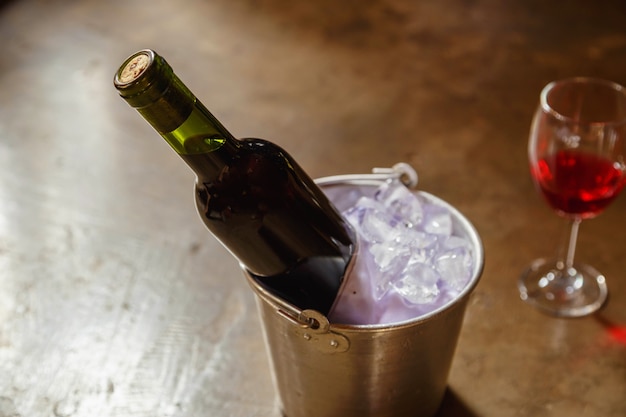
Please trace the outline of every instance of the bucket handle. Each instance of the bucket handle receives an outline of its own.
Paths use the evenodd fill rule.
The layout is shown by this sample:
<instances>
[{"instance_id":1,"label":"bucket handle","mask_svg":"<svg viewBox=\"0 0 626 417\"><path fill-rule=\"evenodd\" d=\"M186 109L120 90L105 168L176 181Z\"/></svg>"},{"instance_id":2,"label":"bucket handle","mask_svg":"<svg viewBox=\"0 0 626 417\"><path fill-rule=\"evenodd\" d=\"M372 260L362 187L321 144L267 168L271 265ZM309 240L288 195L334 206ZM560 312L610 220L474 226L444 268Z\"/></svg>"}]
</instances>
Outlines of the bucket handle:
<instances>
[{"instance_id":1,"label":"bucket handle","mask_svg":"<svg viewBox=\"0 0 626 417\"><path fill-rule=\"evenodd\" d=\"M392 179L396 179L403 183L407 188L414 189L418 183L418 175L414 168L404 162L395 163L391 168L384 168L376 167L372 169L372 173L368 174L352 174L336 175L315 179L316 184L321 185L328 185L350 183L358 183L371 182L378 183Z\"/></svg>"},{"instance_id":2,"label":"bucket handle","mask_svg":"<svg viewBox=\"0 0 626 417\"><path fill-rule=\"evenodd\" d=\"M280 308L276 312L294 325L293 330L297 337L306 342L311 344L320 351L326 353L341 353L349 350L350 344L349 339L342 334L334 331L330 329L330 324L326 316L315 310L309 309L301 311L297 316Z\"/></svg>"}]
</instances>

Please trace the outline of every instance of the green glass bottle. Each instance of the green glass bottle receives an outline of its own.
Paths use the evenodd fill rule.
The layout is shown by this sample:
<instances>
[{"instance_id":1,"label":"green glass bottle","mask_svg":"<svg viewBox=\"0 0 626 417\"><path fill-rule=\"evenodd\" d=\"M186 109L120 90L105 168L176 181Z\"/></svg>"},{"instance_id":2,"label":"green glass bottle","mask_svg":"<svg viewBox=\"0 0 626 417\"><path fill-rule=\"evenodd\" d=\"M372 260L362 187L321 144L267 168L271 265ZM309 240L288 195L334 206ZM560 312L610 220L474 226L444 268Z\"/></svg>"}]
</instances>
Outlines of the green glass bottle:
<instances>
[{"instance_id":1,"label":"green glass bottle","mask_svg":"<svg viewBox=\"0 0 626 417\"><path fill-rule=\"evenodd\" d=\"M165 60L152 50L142 50L128 57L114 76L114 84L122 98L140 113L183 159L196 174L195 195L198 212L207 228L262 285L276 295L302 309L314 309L327 315L341 286L343 277L354 250L354 236L352 230L319 188L288 153L273 143L260 139L236 139L226 129L196 98L174 73Z\"/></svg>"}]
</instances>

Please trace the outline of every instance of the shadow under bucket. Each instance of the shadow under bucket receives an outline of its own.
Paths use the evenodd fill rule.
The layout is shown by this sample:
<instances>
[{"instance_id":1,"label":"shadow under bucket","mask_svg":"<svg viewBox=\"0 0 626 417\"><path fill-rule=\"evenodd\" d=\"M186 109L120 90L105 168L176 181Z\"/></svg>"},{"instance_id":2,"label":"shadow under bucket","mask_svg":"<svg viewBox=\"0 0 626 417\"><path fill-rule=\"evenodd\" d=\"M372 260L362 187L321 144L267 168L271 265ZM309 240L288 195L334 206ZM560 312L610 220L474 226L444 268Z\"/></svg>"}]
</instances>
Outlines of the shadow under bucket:
<instances>
[{"instance_id":1,"label":"shadow under bucket","mask_svg":"<svg viewBox=\"0 0 626 417\"><path fill-rule=\"evenodd\" d=\"M434 311L414 319L388 325L350 325L330 324L325 316L314 310L301 310L272 295L259 285L246 273L247 278L255 294L281 410L288 417L429 417L434 415L440 406L446 389L448 376L469 296L478 283L483 268L484 256L481 241L474 227L460 212L439 198L424 192L417 192L432 203L444 206L451 211L454 234L465 238L473 245L473 269L470 281L458 297ZM316 180L340 211L355 202L360 195L372 195L383 180L366 175L350 175Z\"/></svg>"}]
</instances>

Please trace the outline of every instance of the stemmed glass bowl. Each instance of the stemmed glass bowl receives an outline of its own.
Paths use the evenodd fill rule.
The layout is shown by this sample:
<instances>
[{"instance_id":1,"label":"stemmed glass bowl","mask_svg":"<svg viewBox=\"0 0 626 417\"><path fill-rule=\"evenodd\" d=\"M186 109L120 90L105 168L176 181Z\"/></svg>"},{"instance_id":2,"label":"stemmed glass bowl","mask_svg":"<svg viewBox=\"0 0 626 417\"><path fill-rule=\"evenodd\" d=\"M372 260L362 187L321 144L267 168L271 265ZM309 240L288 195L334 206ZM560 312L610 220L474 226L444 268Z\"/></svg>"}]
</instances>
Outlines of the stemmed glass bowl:
<instances>
[{"instance_id":1,"label":"stemmed glass bowl","mask_svg":"<svg viewBox=\"0 0 626 417\"><path fill-rule=\"evenodd\" d=\"M531 176L539 191L558 215L569 220L569 239L555 259L536 259L524 272L517 283L521 298L545 312L559 317L578 317L590 314L602 307L608 295L605 277L590 265L575 262L574 258L579 226L582 221L597 216L615 199L626 183L626 89L613 82L594 78L579 77L550 82L540 93L540 101L532 122L528 145L528 152Z\"/></svg>"}]
</instances>

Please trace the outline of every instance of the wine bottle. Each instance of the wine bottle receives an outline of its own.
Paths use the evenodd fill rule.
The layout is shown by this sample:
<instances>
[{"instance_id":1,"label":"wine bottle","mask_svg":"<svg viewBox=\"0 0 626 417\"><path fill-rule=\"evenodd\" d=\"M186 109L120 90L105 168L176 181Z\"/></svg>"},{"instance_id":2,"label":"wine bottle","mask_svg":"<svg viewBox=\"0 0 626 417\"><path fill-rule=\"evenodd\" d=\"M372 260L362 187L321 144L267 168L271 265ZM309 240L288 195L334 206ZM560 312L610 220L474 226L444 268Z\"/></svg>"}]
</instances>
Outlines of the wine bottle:
<instances>
[{"instance_id":1,"label":"wine bottle","mask_svg":"<svg viewBox=\"0 0 626 417\"><path fill-rule=\"evenodd\" d=\"M183 159L196 175L195 196L198 213L209 231L220 241L263 287L301 309L314 309L327 315L339 290L354 249L354 235L352 229L313 181L289 154L277 145L262 139L236 139L206 108L179 79L165 59L152 50L141 50L132 55L121 65L114 78L114 84L122 98L140 113Z\"/></svg>"}]
</instances>

